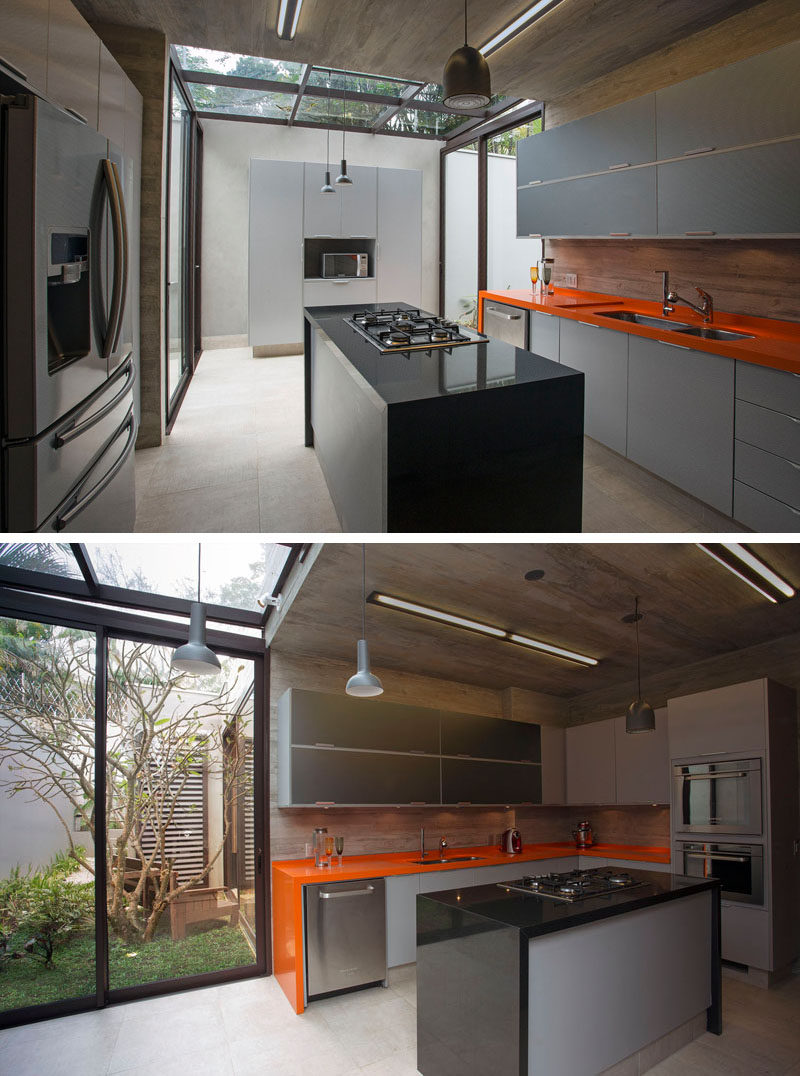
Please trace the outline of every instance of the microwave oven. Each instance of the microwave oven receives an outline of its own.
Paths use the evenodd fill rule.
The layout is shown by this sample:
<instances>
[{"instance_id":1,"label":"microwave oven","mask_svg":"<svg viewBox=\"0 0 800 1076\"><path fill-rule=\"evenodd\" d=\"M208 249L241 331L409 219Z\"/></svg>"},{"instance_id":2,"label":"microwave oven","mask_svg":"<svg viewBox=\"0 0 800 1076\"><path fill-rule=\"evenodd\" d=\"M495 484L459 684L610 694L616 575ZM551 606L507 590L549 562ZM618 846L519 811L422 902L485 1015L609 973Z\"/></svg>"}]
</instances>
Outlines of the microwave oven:
<instances>
[{"instance_id":1,"label":"microwave oven","mask_svg":"<svg viewBox=\"0 0 800 1076\"><path fill-rule=\"evenodd\" d=\"M321 278L335 278L358 277L366 278L368 274L368 253L321 253Z\"/></svg>"}]
</instances>

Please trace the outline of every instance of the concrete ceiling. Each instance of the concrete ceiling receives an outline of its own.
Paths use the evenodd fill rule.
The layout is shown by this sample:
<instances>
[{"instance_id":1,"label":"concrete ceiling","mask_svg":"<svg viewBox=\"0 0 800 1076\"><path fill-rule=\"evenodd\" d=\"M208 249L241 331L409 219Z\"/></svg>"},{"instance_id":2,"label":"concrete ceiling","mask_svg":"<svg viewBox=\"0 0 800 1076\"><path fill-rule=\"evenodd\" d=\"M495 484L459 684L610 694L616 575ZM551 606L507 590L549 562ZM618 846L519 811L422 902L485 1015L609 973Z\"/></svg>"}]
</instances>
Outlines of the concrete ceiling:
<instances>
[{"instance_id":1,"label":"concrete ceiling","mask_svg":"<svg viewBox=\"0 0 800 1076\"><path fill-rule=\"evenodd\" d=\"M447 626L368 604L367 633L373 665L501 690L513 686L572 700L629 692L635 680L635 628L620 621L639 595L644 619L640 622L643 686L658 681L667 694L686 681L671 672L714 662L735 681L770 674L800 688L800 597L773 606L691 543L655 544L388 544L367 545L367 592L376 589L538 638L601 659L598 667L586 668ZM361 627L361 550L357 544L326 544L277 632L273 647L288 654L353 662ZM754 543L751 548L795 586L800 588L800 545ZM526 582L523 574L534 567L546 571L540 582ZM779 665L763 659L773 648Z\"/></svg>"},{"instance_id":2,"label":"concrete ceiling","mask_svg":"<svg viewBox=\"0 0 800 1076\"><path fill-rule=\"evenodd\" d=\"M304 0L297 36L289 43L276 38L277 0L74 0L77 7L91 24L112 23L161 30L171 43L285 59L438 82L449 54L463 42L463 11L461 0L405 0L399 6L395 0ZM755 6L762 0L565 0L490 58L494 93L544 100L563 94ZM527 0L471 0L469 7L469 43L480 45L528 6Z\"/></svg>"}]
</instances>

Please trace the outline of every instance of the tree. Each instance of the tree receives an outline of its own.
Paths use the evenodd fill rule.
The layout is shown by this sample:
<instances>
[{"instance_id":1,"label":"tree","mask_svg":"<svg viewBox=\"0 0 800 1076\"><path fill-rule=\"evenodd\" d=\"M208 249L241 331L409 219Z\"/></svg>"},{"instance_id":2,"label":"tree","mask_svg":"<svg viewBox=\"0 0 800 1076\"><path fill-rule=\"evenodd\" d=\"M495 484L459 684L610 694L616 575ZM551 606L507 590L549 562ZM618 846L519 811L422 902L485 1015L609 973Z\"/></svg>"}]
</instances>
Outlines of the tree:
<instances>
[{"instance_id":1,"label":"tree","mask_svg":"<svg viewBox=\"0 0 800 1076\"><path fill-rule=\"evenodd\" d=\"M228 666L223 683L171 674L168 650L145 643L115 640L109 648L106 744L107 799L103 806L109 823L106 850L109 924L121 937L150 941L165 910L189 888L204 883L223 852L240 800L248 792L244 778L246 745L231 716L242 690L239 682L243 667ZM95 740L94 636L60 627L40 637L15 621L0 620L0 757L12 775L5 785L11 795L25 794L50 806L63 828L70 855L83 867L94 874L94 859L75 844L74 822L96 839L96 809L94 790ZM221 796L221 835L197 870L178 876L168 847L170 832L180 810L182 794L199 771L213 778Z\"/></svg>"}]
</instances>

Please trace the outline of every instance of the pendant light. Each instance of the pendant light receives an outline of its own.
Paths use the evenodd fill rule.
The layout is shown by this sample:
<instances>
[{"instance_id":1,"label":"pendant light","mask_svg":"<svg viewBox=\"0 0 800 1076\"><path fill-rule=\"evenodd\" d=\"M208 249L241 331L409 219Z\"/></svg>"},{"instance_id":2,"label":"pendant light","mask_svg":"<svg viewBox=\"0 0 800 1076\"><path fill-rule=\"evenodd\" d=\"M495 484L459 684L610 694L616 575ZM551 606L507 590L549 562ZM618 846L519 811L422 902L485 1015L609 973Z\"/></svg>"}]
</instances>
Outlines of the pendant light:
<instances>
[{"instance_id":1,"label":"pendant light","mask_svg":"<svg viewBox=\"0 0 800 1076\"><path fill-rule=\"evenodd\" d=\"M352 180L347 173L347 164L345 150L346 116L346 74L345 79L343 102L343 107L342 148L341 171L335 182L338 185L352 185Z\"/></svg>"},{"instance_id":2,"label":"pendant light","mask_svg":"<svg viewBox=\"0 0 800 1076\"><path fill-rule=\"evenodd\" d=\"M206 644L206 610L200 599L201 577L201 547L198 543L198 592L197 601L191 603L190 614L189 641L174 651L171 662L171 669L196 675L216 674L220 672L221 666L218 658Z\"/></svg>"},{"instance_id":3,"label":"pendant light","mask_svg":"<svg viewBox=\"0 0 800 1076\"><path fill-rule=\"evenodd\" d=\"M330 194L335 193L334 187L331 184L330 171L330 85L332 72L329 70L328 74L327 93L327 107L328 123L326 135L326 167L324 184L321 189L321 193Z\"/></svg>"},{"instance_id":4,"label":"pendant light","mask_svg":"<svg viewBox=\"0 0 800 1076\"><path fill-rule=\"evenodd\" d=\"M626 733L632 733L651 732L655 730L655 714L650 704L642 698L641 688L639 622L644 616L638 612L638 595L635 599L635 609L633 614L629 614L622 618L622 623L635 623L636 627L637 681L637 697L628 707L626 713Z\"/></svg>"},{"instance_id":5,"label":"pendant light","mask_svg":"<svg viewBox=\"0 0 800 1076\"><path fill-rule=\"evenodd\" d=\"M467 0L464 0L464 46L452 53L445 66L443 78L444 104L451 109L474 109L488 106L491 99L491 87L489 67L483 55L467 43Z\"/></svg>"},{"instance_id":6,"label":"pendant light","mask_svg":"<svg viewBox=\"0 0 800 1076\"><path fill-rule=\"evenodd\" d=\"M378 677L373 674L370 669L368 648L366 638L366 626L365 622L366 614L365 545L362 544L362 638L357 641L357 672L348 679L346 686L346 694L358 697L372 697L382 694L384 689Z\"/></svg>"}]
</instances>

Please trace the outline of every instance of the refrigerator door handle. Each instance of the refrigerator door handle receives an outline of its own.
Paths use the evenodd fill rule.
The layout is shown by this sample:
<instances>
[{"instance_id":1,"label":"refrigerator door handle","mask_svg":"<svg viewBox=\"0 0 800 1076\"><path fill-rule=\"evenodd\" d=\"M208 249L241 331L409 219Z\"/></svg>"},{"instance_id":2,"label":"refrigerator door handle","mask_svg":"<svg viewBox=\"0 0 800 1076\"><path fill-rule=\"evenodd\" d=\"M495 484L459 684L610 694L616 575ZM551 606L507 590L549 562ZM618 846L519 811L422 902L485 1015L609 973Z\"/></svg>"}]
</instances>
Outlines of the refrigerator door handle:
<instances>
[{"instance_id":1,"label":"refrigerator door handle","mask_svg":"<svg viewBox=\"0 0 800 1076\"><path fill-rule=\"evenodd\" d=\"M124 397L134 385L136 377L136 371L131 354L113 379L124 378L122 388L105 405L82 422L77 422L64 432L57 432L54 438L54 446L59 449L78 438L109 414Z\"/></svg>"},{"instance_id":2,"label":"refrigerator door handle","mask_svg":"<svg viewBox=\"0 0 800 1076\"><path fill-rule=\"evenodd\" d=\"M107 488L122 468L133 450L136 432L136 427L133 407L131 407L123 423L106 444L107 449L127 428L128 434L126 443L120 456L106 473L91 489L87 494L79 498L67 511L58 513L55 524L55 528L58 532L66 527Z\"/></svg>"},{"instance_id":3,"label":"refrigerator door handle","mask_svg":"<svg viewBox=\"0 0 800 1076\"><path fill-rule=\"evenodd\" d=\"M106 157L103 161L103 173L108 192L114 238L114 271L108 325L104 342L102 357L108 359L113 353L118 344L123 319L128 270L128 240L126 215L121 183L116 163Z\"/></svg>"}]
</instances>

